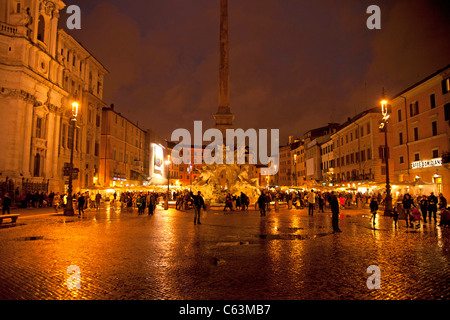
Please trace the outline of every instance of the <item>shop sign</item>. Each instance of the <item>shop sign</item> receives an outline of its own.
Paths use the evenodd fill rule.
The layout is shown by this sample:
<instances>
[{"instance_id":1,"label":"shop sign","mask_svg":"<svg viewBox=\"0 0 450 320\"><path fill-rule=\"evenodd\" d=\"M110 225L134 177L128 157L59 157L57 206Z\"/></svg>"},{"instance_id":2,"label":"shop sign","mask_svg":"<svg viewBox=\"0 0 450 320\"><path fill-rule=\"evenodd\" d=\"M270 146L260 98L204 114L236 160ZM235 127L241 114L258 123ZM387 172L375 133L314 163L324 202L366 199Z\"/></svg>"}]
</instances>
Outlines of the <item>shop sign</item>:
<instances>
[{"instance_id":1,"label":"shop sign","mask_svg":"<svg viewBox=\"0 0 450 320\"><path fill-rule=\"evenodd\" d=\"M426 168L431 167L442 166L442 158L435 158L435 159L420 161L416 161L411 163L411 168L414 169Z\"/></svg>"}]
</instances>

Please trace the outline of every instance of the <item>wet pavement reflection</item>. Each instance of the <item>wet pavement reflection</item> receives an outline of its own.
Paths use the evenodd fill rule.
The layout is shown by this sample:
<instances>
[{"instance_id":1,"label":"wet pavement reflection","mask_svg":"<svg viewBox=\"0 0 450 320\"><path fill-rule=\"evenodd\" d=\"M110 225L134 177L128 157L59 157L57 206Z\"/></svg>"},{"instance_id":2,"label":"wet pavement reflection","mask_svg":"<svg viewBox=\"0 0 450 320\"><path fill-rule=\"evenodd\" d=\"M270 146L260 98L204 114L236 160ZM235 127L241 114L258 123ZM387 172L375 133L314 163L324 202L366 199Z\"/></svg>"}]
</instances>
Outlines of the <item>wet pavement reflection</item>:
<instances>
[{"instance_id":1,"label":"wet pavement reflection","mask_svg":"<svg viewBox=\"0 0 450 320\"><path fill-rule=\"evenodd\" d=\"M391 218L378 215L375 227L371 224L368 210L342 210L340 217L340 227L343 232L338 234L332 232L331 213L316 213L311 218L305 210L292 210L282 209L278 212L270 211L265 218L255 211L224 213L220 211L209 211L198 226L193 224L193 211L182 212L171 209L165 211L159 208L153 216L138 215L136 211L106 206L98 210L89 210L81 217L68 217L50 212L39 216L25 215L19 219L16 225L2 226L0 233L0 299L177 299L249 300L352 299L448 299L450 295L449 241L450 228L442 228L431 222L417 229L406 228L404 221L399 221L399 229L395 229ZM369 276L366 272L369 265L379 266L381 273L381 289L370 290L366 283ZM80 289L68 289L67 282L73 274L66 273L69 266L79 266Z\"/></svg>"}]
</instances>

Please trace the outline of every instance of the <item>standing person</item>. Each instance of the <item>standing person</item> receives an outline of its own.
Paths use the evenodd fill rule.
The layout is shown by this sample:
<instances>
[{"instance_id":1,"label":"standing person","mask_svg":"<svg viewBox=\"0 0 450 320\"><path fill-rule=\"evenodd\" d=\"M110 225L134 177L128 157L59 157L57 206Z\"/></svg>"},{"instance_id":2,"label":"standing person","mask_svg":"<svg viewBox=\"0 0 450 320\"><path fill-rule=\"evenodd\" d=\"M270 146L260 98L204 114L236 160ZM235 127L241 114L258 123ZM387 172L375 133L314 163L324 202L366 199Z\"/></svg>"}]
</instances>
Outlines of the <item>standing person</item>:
<instances>
[{"instance_id":1,"label":"standing person","mask_svg":"<svg viewBox=\"0 0 450 320\"><path fill-rule=\"evenodd\" d=\"M156 199L154 194L152 193L150 193L147 198L148 214L149 215L153 215L156 207Z\"/></svg>"},{"instance_id":2,"label":"standing person","mask_svg":"<svg viewBox=\"0 0 450 320\"><path fill-rule=\"evenodd\" d=\"M78 205L79 215L80 217L82 212L84 215L85 196L84 198L83 194L80 194L77 201L78 201Z\"/></svg>"},{"instance_id":3,"label":"standing person","mask_svg":"<svg viewBox=\"0 0 450 320\"><path fill-rule=\"evenodd\" d=\"M144 200L141 194L140 193L136 201L136 204L138 208L138 215L139 215L143 214L144 210Z\"/></svg>"},{"instance_id":4,"label":"standing person","mask_svg":"<svg viewBox=\"0 0 450 320\"><path fill-rule=\"evenodd\" d=\"M99 192L98 191L95 197L96 207L97 211L98 209L99 211L100 207L101 196Z\"/></svg>"},{"instance_id":5,"label":"standing person","mask_svg":"<svg viewBox=\"0 0 450 320\"><path fill-rule=\"evenodd\" d=\"M427 219L428 205L428 199L424 194L419 201L420 210L421 210L423 218L423 222L426 223L427 223Z\"/></svg>"},{"instance_id":6,"label":"standing person","mask_svg":"<svg viewBox=\"0 0 450 320\"><path fill-rule=\"evenodd\" d=\"M412 206L414 206L414 204L410 194L408 193L406 193L403 198L402 205L403 205L403 209L407 226L412 227L410 228L414 227L412 223Z\"/></svg>"},{"instance_id":7,"label":"standing person","mask_svg":"<svg viewBox=\"0 0 450 320\"><path fill-rule=\"evenodd\" d=\"M315 205L315 198L316 196L313 190L310 191L312 192L308 193L307 199L308 198L309 209L308 214L312 216L313 216L314 207Z\"/></svg>"},{"instance_id":8,"label":"standing person","mask_svg":"<svg viewBox=\"0 0 450 320\"><path fill-rule=\"evenodd\" d=\"M240 199L241 203L241 207L242 211L248 210L248 197L242 192L241 191Z\"/></svg>"},{"instance_id":9,"label":"standing person","mask_svg":"<svg viewBox=\"0 0 450 320\"><path fill-rule=\"evenodd\" d=\"M331 192L330 201L330 206L332 213L332 219L333 233L339 232L343 232L339 229L339 211L340 205L338 200L335 194L334 195L334 191Z\"/></svg>"},{"instance_id":10,"label":"standing person","mask_svg":"<svg viewBox=\"0 0 450 320\"><path fill-rule=\"evenodd\" d=\"M379 205L378 207L378 202L376 198L377 197L372 197L372 199L370 205L369 205L371 212L372 215L370 220L372 221L373 227L375 227L376 216L377 212Z\"/></svg>"},{"instance_id":11,"label":"standing person","mask_svg":"<svg viewBox=\"0 0 450 320\"><path fill-rule=\"evenodd\" d=\"M191 191L191 197L193 198L194 202L194 208L195 212L194 217L194 225L197 224L201 224L200 219L201 213L201 209L206 210L206 206L203 198L200 191L198 191L197 195L194 195Z\"/></svg>"},{"instance_id":12,"label":"standing person","mask_svg":"<svg viewBox=\"0 0 450 320\"><path fill-rule=\"evenodd\" d=\"M266 197L264 193L263 194L262 192L257 201L260 210L260 214L261 216L265 216L266 214L265 209L266 211Z\"/></svg>"},{"instance_id":13,"label":"standing person","mask_svg":"<svg viewBox=\"0 0 450 320\"><path fill-rule=\"evenodd\" d=\"M432 191L430 195L428 198L428 208L430 223L431 221L431 219L434 218L435 224L437 221L437 216L436 218L437 212L437 208L438 200L436 196L435 196L433 192Z\"/></svg>"},{"instance_id":14,"label":"standing person","mask_svg":"<svg viewBox=\"0 0 450 320\"><path fill-rule=\"evenodd\" d=\"M6 210L7 214L10 214L10 207L12 203L11 198L10 198L8 193L5 193L2 203L3 208L2 213L4 216Z\"/></svg>"},{"instance_id":15,"label":"standing person","mask_svg":"<svg viewBox=\"0 0 450 320\"><path fill-rule=\"evenodd\" d=\"M325 213L324 212L324 201L325 203L324 195L320 194L318 196L319 208L319 212Z\"/></svg>"}]
</instances>

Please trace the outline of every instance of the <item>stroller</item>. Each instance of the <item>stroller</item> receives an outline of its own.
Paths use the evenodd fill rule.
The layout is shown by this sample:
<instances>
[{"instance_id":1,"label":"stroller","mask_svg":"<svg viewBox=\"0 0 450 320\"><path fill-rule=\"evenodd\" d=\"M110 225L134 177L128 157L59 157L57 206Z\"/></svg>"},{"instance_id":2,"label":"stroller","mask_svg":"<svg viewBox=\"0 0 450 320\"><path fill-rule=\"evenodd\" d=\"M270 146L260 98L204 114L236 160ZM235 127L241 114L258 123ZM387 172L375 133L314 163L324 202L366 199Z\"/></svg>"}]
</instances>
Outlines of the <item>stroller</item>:
<instances>
[{"instance_id":1,"label":"stroller","mask_svg":"<svg viewBox=\"0 0 450 320\"><path fill-rule=\"evenodd\" d=\"M421 218L420 211L416 208L415 207L412 211L410 218L410 222L412 223L413 221L417 222L416 228L420 228L420 222Z\"/></svg>"}]
</instances>

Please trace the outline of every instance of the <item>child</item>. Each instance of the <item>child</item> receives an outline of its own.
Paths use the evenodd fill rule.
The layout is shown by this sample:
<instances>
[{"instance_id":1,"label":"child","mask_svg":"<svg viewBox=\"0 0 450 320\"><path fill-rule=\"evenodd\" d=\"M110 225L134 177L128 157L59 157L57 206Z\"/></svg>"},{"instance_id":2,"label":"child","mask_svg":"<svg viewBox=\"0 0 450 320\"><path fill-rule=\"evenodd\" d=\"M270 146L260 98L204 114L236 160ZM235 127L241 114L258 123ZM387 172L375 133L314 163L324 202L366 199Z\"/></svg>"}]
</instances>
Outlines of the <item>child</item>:
<instances>
[{"instance_id":1,"label":"child","mask_svg":"<svg viewBox=\"0 0 450 320\"><path fill-rule=\"evenodd\" d=\"M396 205L393 209L392 215L394 222L396 230L397 228L397 223L399 215L398 207Z\"/></svg>"},{"instance_id":2,"label":"child","mask_svg":"<svg viewBox=\"0 0 450 320\"><path fill-rule=\"evenodd\" d=\"M370 211L371 209L372 216L370 220L372 221L374 228L375 226L376 215L378 208L378 202L376 198L374 197L373 196L370 205Z\"/></svg>"}]
</instances>

